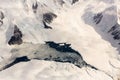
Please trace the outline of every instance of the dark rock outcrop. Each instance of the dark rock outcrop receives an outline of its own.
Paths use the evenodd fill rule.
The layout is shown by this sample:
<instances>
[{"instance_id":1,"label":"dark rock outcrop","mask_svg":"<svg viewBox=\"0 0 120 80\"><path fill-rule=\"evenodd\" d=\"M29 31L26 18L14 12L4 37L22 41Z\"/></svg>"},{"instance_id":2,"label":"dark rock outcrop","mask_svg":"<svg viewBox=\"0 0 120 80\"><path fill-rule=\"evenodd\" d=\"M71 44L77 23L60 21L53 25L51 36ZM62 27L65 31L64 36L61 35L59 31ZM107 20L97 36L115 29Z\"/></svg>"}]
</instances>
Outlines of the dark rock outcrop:
<instances>
[{"instance_id":1,"label":"dark rock outcrop","mask_svg":"<svg viewBox=\"0 0 120 80\"><path fill-rule=\"evenodd\" d=\"M103 16L102 13L100 13L96 14L93 18L94 22L97 24L99 24Z\"/></svg>"},{"instance_id":2,"label":"dark rock outcrop","mask_svg":"<svg viewBox=\"0 0 120 80\"><path fill-rule=\"evenodd\" d=\"M62 5L66 3L62 0L58 0L58 3L62 6L64 6Z\"/></svg>"},{"instance_id":3,"label":"dark rock outcrop","mask_svg":"<svg viewBox=\"0 0 120 80\"><path fill-rule=\"evenodd\" d=\"M43 14L43 21L47 23L51 23L53 20L53 19L57 17L57 15L51 12L50 12Z\"/></svg>"},{"instance_id":4,"label":"dark rock outcrop","mask_svg":"<svg viewBox=\"0 0 120 80\"><path fill-rule=\"evenodd\" d=\"M3 25L3 21L1 19L0 21L0 26L2 26Z\"/></svg>"},{"instance_id":5,"label":"dark rock outcrop","mask_svg":"<svg viewBox=\"0 0 120 80\"><path fill-rule=\"evenodd\" d=\"M35 45L29 47L35 48L34 49L34 51L27 49L19 48L15 48L10 51L14 54L15 54L15 56L13 55L10 59L12 62L5 65L2 70L3 70L12 66L18 63L23 62L29 61L33 59L41 60L52 61L65 63L69 63L73 64L78 67L80 68L85 67L89 67L93 69L98 70L97 68L85 62L83 58L79 52L75 50L70 47L71 44L63 43L57 43L53 41L46 41L46 44L33 44ZM24 50L25 52L26 53L27 53L31 51L31 54L25 55L27 54L24 55L23 53L23 56L19 56L21 53L22 50L24 54ZM37 45L39 47L34 47ZM26 46L28 47L30 45ZM17 52L17 56L16 54Z\"/></svg>"},{"instance_id":6,"label":"dark rock outcrop","mask_svg":"<svg viewBox=\"0 0 120 80\"><path fill-rule=\"evenodd\" d=\"M3 20L5 17L2 11L0 11L0 26L4 25L3 24Z\"/></svg>"},{"instance_id":7,"label":"dark rock outcrop","mask_svg":"<svg viewBox=\"0 0 120 80\"><path fill-rule=\"evenodd\" d=\"M58 51L63 52L67 52L76 53L77 55L81 55L80 54L69 46L72 44L60 43L56 43L52 41L46 41L46 45L47 44L52 48L56 49Z\"/></svg>"},{"instance_id":8,"label":"dark rock outcrop","mask_svg":"<svg viewBox=\"0 0 120 80\"><path fill-rule=\"evenodd\" d=\"M74 4L80 0L72 0L72 4Z\"/></svg>"},{"instance_id":9,"label":"dark rock outcrop","mask_svg":"<svg viewBox=\"0 0 120 80\"><path fill-rule=\"evenodd\" d=\"M4 14L1 10L0 12L0 18L1 20L5 18Z\"/></svg>"},{"instance_id":10,"label":"dark rock outcrop","mask_svg":"<svg viewBox=\"0 0 120 80\"><path fill-rule=\"evenodd\" d=\"M22 57L18 57L11 63L5 66L4 69L6 69L16 64L22 62L26 62L31 60L26 57L28 56L24 56Z\"/></svg>"},{"instance_id":11,"label":"dark rock outcrop","mask_svg":"<svg viewBox=\"0 0 120 80\"><path fill-rule=\"evenodd\" d=\"M47 29L52 29L52 27L51 27L46 24L47 23L43 21L44 28Z\"/></svg>"},{"instance_id":12,"label":"dark rock outcrop","mask_svg":"<svg viewBox=\"0 0 120 80\"><path fill-rule=\"evenodd\" d=\"M114 36L112 37L116 40L120 40L120 25L118 23L114 25L108 32L109 33L112 35Z\"/></svg>"},{"instance_id":13,"label":"dark rock outcrop","mask_svg":"<svg viewBox=\"0 0 120 80\"><path fill-rule=\"evenodd\" d=\"M47 58L44 59L47 60L52 60L58 62L68 62L73 64L81 68L82 67L87 66L97 70L97 68L95 68L95 67L91 65L86 63L83 59L79 52L75 50L70 47L71 44L63 43L56 43L52 41L46 41L46 43L49 47L53 48L59 52L61 52L61 55L63 56L52 57L51 55Z\"/></svg>"},{"instance_id":14,"label":"dark rock outcrop","mask_svg":"<svg viewBox=\"0 0 120 80\"><path fill-rule=\"evenodd\" d=\"M22 42L22 33L17 26L18 25L14 25L14 34L11 38L8 43L10 45L18 44L22 44L23 40Z\"/></svg>"},{"instance_id":15,"label":"dark rock outcrop","mask_svg":"<svg viewBox=\"0 0 120 80\"><path fill-rule=\"evenodd\" d=\"M38 4L37 2L33 4L32 7L34 13L36 13L37 12Z\"/></svg>"}]
</instances>

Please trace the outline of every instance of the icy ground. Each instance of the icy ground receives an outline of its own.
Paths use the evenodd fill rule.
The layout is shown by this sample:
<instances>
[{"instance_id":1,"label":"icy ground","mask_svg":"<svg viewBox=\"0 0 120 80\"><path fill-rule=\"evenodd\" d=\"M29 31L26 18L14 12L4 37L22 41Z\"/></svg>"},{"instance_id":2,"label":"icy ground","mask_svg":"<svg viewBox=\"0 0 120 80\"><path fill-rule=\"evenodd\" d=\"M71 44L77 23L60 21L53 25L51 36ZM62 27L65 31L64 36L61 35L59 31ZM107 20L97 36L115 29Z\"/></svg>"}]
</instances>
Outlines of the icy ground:
<instances>
[{"instance_id":1,"label":"icy ground","mask_svg":"<svg viewBox=\"0 0 120 80\"><path fill-rule=\"evenodd\" d=\"M120 5L120 0L0 0L0 71L0 80L120 80ZM85 62L97 68L97 70L87 66L78 67L71 63L62 61L57 62L54 60L49 60L45 61L43 57L49 56L47 55L52 54L52 57L57 57L60 55L63 59L64 55L71 55L73 60L77 58L73 56L70 53L57 51L45 45L45 41L53 41L59 43L66 43L71 44L71 48L79 52ZM30 60L22 62L22 61L13 65L8 68L4 69L5 66L13 62L17 57L21 57L26 55ZM19 41L13 41L16 35L20 34L22 31L22 35L17 40ZM48 18L43 16L47 13L51 14ZM15 25L17 25L18 29L15 33ZM10 44L7 43L11 40ZM34 53L37 52L38 56ZM39 46L43 44L45 46ZM52 19L52 21L50 20L48 19Z\"/></svg>"}]
</instances>

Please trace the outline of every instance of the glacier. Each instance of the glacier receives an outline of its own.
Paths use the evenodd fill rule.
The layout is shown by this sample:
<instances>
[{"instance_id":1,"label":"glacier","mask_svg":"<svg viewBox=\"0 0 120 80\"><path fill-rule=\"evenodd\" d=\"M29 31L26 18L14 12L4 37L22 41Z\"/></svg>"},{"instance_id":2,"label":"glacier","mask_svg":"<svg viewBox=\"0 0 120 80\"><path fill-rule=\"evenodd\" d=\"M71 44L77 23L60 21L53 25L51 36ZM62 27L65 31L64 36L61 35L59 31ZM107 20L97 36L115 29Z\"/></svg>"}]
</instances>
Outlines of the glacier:
<instances>
[{"instance_id":1,"label":"glacier","mask_svg":"<svg viewBox=\"0 0 120 80\"><path fill-rule=\"evenodd\" d=\"M0 0L0 80L58 80L120 80L120 29L119 31L120 25L120 0ZM49 45L51 41L56 43L53 46ZM46 44L46 40L49 43L49 44Z\"/></svg>"}]
</instances>

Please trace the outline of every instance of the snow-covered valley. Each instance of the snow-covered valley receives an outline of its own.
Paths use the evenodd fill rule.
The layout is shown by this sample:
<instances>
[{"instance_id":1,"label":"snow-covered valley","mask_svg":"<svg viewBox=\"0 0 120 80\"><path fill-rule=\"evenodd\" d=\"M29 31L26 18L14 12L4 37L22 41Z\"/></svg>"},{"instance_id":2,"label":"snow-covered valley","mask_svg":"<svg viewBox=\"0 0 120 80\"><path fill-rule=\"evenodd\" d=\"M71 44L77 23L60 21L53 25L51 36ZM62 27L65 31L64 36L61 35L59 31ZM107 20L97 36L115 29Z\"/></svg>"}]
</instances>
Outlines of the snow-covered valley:
<instances>
[{"instance_id":1,"label":"snow-covered valley","mask_svg":"<svg viewBox=\"0 0 120 80\"><path fill-rule=\"evenodd\" d=\"M120 80L120 5L120 0L4 0L0 0L0 80Z\"/></svg>"}]
</instances>

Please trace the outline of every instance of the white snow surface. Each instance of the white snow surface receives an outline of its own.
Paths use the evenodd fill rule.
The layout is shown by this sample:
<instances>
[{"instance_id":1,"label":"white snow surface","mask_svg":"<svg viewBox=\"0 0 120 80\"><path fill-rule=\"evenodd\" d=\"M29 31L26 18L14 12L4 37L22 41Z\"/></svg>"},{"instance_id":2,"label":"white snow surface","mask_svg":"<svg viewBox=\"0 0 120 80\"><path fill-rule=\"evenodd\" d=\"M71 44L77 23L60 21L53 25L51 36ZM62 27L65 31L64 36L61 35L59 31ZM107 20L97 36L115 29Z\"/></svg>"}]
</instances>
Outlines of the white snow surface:
<instances>
[{"instance_id":1,"label":"white snow surface","mask_svg":"<svg viewBox=\"0 0 120 80\"><path fill-rule=\"evenodd\" d=\"M27 49L31 51L34 50L34 46L30 45L26 45L26 43L38 44L44 44L44 40L45 41L66 42L71 44L71 47L76 50L79 51L85 61L99 69L100 70L95 70L87 67L79 68L69 63L63 63L51 61L38 60L34 60L34 59L28 62L21 62L9 68L2 71L0 71L0 80L119 80L120 78L120 47L117 42L117 41L112 39L111 35L108 35L107 32L109 29L117 23L120 23L120 0L80 0L74 4L72 6L71 4L71 0L62 0L66 2L61 6L59 3L60 0L0 0L0 11L4 12L5 17L3 20L3 24L0 28L0 69L4 64L8 63L9 58L13 55L11 52L12 49L17 47L18 48ZM21 45L11 45L13 46L8 45L8 42L10 38L13 34L14 26L12 25L16 24L18 24L17 25L23 34L23 38L22 38L25 43ZM56 14L57 16L50 25L53 29L44 29L44 27L42 23L42 14L47 12L52 12ZM96 25L93 20L92 18L95 14L103 12L103 17L100 23ZM31 7L33 3L34 3L37 1L39 6L38 5L37 13L33 13L32 7ZM22 52L17 55L26 55L25 52L20 51Z\"/></svg>"}]
</instances>

